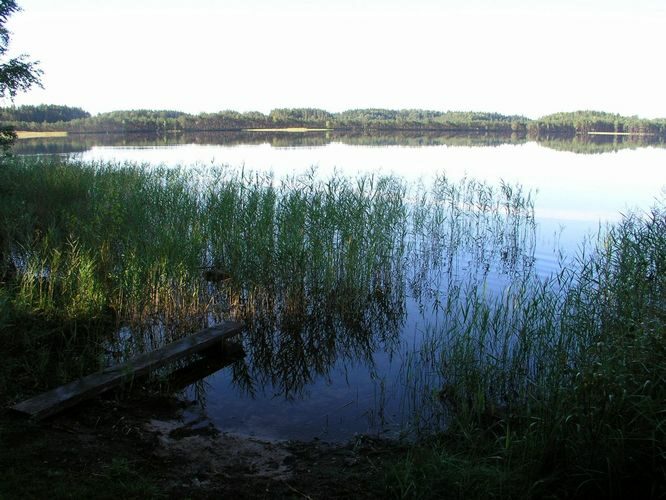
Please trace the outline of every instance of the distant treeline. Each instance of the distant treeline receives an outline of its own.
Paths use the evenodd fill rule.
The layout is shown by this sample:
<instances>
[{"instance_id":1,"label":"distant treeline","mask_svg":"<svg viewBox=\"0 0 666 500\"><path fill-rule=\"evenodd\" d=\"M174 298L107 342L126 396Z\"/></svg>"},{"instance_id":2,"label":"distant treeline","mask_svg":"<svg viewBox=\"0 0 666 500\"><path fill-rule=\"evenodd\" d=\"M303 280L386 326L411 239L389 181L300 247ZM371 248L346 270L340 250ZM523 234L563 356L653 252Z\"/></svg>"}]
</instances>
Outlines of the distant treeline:
<instances>
[{"instance_id":1,"label":"distant treeline","mask_svg":"<svg viewBox=\"0 0 666 500\"><path fill-rule=\"evenodd\" d=\"M80 108L60 105L47 105L43 104L37 106L27 105L16 107L0 108L0 121L14 123L46 124L65 122L69 122L73 120L90 118L91 114Z\"/></svg>"},{"instance_id":2,"label":"distant treeline","mask_svg":"<svg viewBox=\"0 0 666 500\"><path fill-rule=\"evenodd\" d=\"M229 110L195 115L172 110L132 110L103 113L93 116L81 109L64 106L42 105L0 108L0 123L21 130L63 130L73 133L105 132L110 133L144 132L161 133L177 131L212 131L303 127L314 128L352 130L425 130L514 133L540 137L559 135L573 136L592 132L613 133L666 135L666 119L651 120L593 111L580 111L548 115L536 120L516 115L503 115L498 113L439 111L420 110L356 109L335 113L313 108L287 108L275 109L267 114L255 111L241 113Z\"/></svg>"},{"instance_id":3,"label":"distant treeline","mask_svg":"<svg viewBox=\"0 0 666 500\"><path fill-rule=\"evenodd\" d=\"M634 135L644 135L649 134L661 136L666 136L666 118L649 120L640 118L636 116L627 117L621 115L595 111L577 111L551 114L529 122L527 128L530 135L537 136L564 135L572 136L593 133L618 133Z\"/></svg>"},{"instance_id":4,"label":"distant treeline","mask_svg":"<svg viewBox=\"0 0 666 500\"><path fill-rule=\"evenodd\" d=\"M166 110L139 110L117 111L95 115L77 116L78 108L73 108L71 117L62 117L61 106L39 106L43 114L30 113L22 107L0 109L0 121L21 130L64 130L75 133L98 132L118 133L135 132L205 131L302 127L335 129L388 130L461 130L475 132L525 132L529 120L521 116L507 116L496 113L466 112L447 112L414 110L360 109L334 113L314 108L274 109L267 115L260 112L240 112L228 110L215 113L203 113L196 115ZM53 115L48 115L48 109L53 109Z\"/></svg>"}]
</instances>

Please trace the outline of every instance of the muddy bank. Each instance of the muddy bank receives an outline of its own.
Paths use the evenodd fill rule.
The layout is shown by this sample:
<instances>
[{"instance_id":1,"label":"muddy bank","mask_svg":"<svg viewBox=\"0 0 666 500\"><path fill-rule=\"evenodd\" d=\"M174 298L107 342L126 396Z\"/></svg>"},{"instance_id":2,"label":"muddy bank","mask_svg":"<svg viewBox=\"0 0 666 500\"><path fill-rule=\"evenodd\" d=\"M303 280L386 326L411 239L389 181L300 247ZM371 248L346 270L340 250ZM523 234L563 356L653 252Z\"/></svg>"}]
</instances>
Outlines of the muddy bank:
<instances>
[{"instance_id":1,"label":"muddy bank","mask_svg":"<svg viewBox=\"0 0 666 500\"><path fill-rule=\"evenodd\" d=\"M308 442L271 441L223 432L204 420L186 420L184 416L188 403L164 397L119 400L108 399L92 401L41 423L33 423L4 411L0 416L0 468L6 472L0 480L0 498L37 498L47 495L52 498L81 498L92 495L97 498L127 497L142 498L219 498L228 495L235 498L384 498L388 495L384 474L387 465L405 451L401 444L359 436L343 446L318 441Z\"/></svg>"}]
</instances>

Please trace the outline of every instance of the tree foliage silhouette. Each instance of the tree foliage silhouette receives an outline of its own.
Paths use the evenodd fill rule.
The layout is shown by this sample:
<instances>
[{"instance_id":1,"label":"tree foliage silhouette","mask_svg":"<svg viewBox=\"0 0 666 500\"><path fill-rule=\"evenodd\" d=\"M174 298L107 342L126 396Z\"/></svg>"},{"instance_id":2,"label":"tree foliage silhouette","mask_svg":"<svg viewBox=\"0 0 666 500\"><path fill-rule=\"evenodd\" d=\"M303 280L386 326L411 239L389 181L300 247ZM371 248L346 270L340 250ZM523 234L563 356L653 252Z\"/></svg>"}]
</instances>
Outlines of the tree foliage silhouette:
<instances>
[{"instance_id":1,"label":"tree foliage silhouette","mask_svg":"<svg viewBox=\"0 0 666 500\"><path fill-rule=\"evenodd\" d=\"M11 34L6 25L8 18L21 9L14 0L0 0L0 100L8 98L12 101L19 92L25 92L34 85L41 86L40 78L42 74L37 62L30 61L26 55L20 55L15 57L7 58ZM0 147L6 152L17 137L13 127L1 127L0 132Z\"/></svg>"}]
</instances>

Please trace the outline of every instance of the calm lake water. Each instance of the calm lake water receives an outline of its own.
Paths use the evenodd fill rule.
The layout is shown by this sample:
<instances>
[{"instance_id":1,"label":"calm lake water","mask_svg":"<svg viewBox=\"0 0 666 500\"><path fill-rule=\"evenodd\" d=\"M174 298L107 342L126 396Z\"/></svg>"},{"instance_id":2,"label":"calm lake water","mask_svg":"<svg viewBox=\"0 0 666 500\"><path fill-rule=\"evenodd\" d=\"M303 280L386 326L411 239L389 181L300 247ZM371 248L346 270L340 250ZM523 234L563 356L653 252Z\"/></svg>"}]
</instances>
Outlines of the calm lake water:
<instances>
[{"instance_id":1,"label":"calm lake water","mask_svg":"<svg viewBox=\"0 0 666 500\"><path fill-rule=\"evenodd\" d=\"M603 224L615 221L629 210L645 211L666 196L666 149L652 145L634 145L605 139L598 143L567 141L537 143L508 137L415 135L379 137L366 136L337 136L314 134L207 134L164 138L91 136L21 142L18 149L21 154L66 154L85 161L129 161L152 166L227 165L236 169L273 174L276 180L314 170L324 180L335 173L352 178L365 174L392 174L413 185L429 186L442 173L453 182L472 179L492 185L520 185L534 200L534 221L520 227L522 246L510 266L531 266L543 277L558 269L560 262L576 255L586 238L591 238ZM374 319L375 330L367 342L342 342L333 359L327 351L319 361L316 351L309 353L310 359L290 361L285 372L294 372L290 381L284 372L260 367L260 360L248 355L243 364L221 369L185 391L186 397L199 401L186 415L197 426L211 422L223 431L242 433L267 438L345 440L358 433L396 434L413 418L416 403L404 386L411 381L407 362L427 331L443 319L438 315L438 303L451 287L451 279L464 280L478 272L474 266L485 265L487 282L500 293L512 274L505 271L507 249L503 249L483 263L472 257L471 247L461 250L446 279L430 268L421 275L414 269L405 269L405 292L393 302L387 299ZM420 279L429 285L428 293L422 293ZM461 276L451 278L452 269Z\"/></svg>"}]
</instances>

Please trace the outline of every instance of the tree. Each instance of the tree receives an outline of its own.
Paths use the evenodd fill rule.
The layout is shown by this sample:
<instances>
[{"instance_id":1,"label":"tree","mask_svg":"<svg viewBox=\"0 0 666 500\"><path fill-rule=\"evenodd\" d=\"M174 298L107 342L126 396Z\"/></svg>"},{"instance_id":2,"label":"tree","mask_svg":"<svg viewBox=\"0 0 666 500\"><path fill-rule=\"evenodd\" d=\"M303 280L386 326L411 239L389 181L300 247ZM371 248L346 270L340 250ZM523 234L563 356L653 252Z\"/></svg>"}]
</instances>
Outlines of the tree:
<instances>
[{"instance_id":1,"label":"tree","mask_svg":"<svg viewBox=\"0 0 666 500\"><path fill-rule=\"evenodd\" d=\"M6 26L9 16L20 10L14 0L0 0L0 100L9 97L12 101L18 92L25 92L34 85L41 86L40 78L42 71L37 67L39 63L29 61L25 55L18 56L4 61L9 47L10 33ZM11 259L6 259L5 243L0 233L0 278L11 276L15 273L15 267ZM12 127L0 127L0 149L6 153L16 139L16 133Z\"/></svg>"},{"instance_id":2,"label":"tree","mask_svg":"<svg viewBox=\"0 0 666 500\"><path fill-rule=\"evenodd\" d=\"M27 60L27 55L22 55L4 61L9 47L10 33L6 26L7 19L20 9L15 0L0 0L0 99L8 98L13 100L18 93L27 91L34 85L41 86L40 78L43 72L38 68L38 63ZM1 127L0 132L0 147L6 152L16 139L16 134L12 127Z\"/></svg>"}]
</instances>

